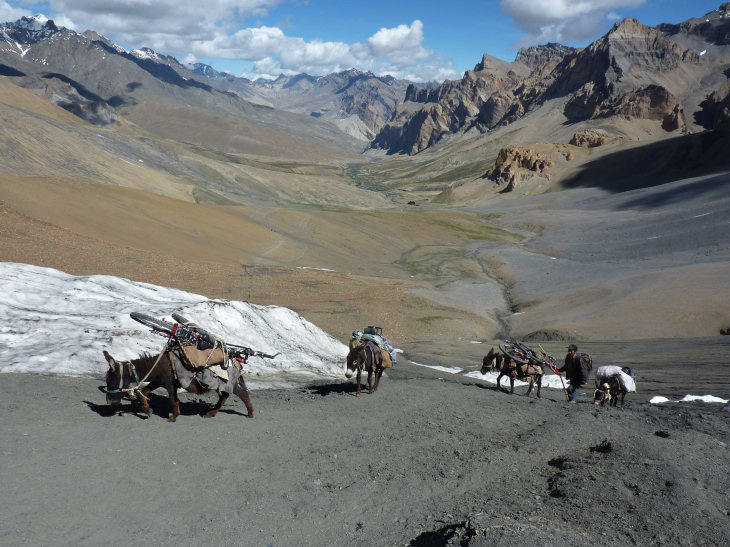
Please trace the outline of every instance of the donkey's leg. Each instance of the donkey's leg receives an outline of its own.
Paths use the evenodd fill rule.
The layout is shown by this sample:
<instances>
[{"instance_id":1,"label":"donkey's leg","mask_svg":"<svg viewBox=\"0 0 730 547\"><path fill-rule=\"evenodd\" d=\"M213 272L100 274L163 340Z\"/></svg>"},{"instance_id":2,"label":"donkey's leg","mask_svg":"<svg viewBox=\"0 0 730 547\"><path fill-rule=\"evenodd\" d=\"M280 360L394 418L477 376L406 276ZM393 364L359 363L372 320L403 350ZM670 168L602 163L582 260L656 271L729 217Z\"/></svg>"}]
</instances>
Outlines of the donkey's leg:
<instances>
[{"instance_id":1,"label":"donkey's leg","mask_svg":"<svg viewBox=\"0 0 730 547\"><path fill-rule=\"evenodd\" d=\"M142 411L148 415L146 416L151 416L151 412L149 404L149 395L150 391L149 387L141 388L138 392L138 400L142 407Z\"/></svg>"},{"instance_id":2,"label":"donkey's leg","mask_svg":"<svg viewBox=\"0 0 730 547\"><path fill-rule=\"evenodd\" d=\"M379 383L384 370L383 368L378 368L376 372L375 378L375 382L374 391L378 390Z\"/></svg>"},{"instance_id":3,"label":"donkey's leg","mask_svg":"<svg viewBox=\"0 0 730 547\"><path fill-rule=\"evenodd\" d=\"M361 391L361 387L362 371L359 367L357 373L357 385L356 396L359 396Z\"/></svg>"},{"instance_id":4,"label":"donkey's leg","mask_svg":"<svg viewBox=\"0 0 730 547\"><path fill-rule=\"evenodd\" d=\"M242 378L234 388L234 392L244 403L247 409L249 419L253 417L254 410L247 387L244 382Z\"/></svg>"},{"instance_id":5,"label":"donkey's leg","mask_svg":"<svg viewBox=\"0 0 730 547\"><path fill-rule=\"evenodd\" d=\"M228 399L229 394L224 392L219 392L219 399L216 405L207 413L206 413L204 417L209 418L215 417L218 412Z\"/></svg>"},{"instance_id":6,"label":"donkey's leg","mask_svg":"<svg viewBox=\"0 0 730 547\"><path fill-rule=\"evenodd\" d=\"M179 400L177 393L177 390L174 384L168 388L168 392L172 409L172 412L169 417L168 416L169 421L175 422L178 416L180 415Z\"/></svg>"},{"instance_id":7,"label":"donkey's leg","mask_svg":"<svg viewBox=\"0 0 730 547\"><path fill-rule=\"evenodd\" d=\"M528 388L526 394L526 396L529 396L533 388L534 383L535 381L534 376L529 376L528 384Z\"/></svg>"},{"instance_id":8,"label":"donkey's leg","mask_svg":"<svg viewBox=\"0 0 730 547\"><path fill-rule=\"evenodd\" d=\"M537 398L541 398L541 384L543 376L542 374L541 374L537 376Z\"/></svg>"},{"instance_id":9,"label":"donkey's leg","mask_svg":"<svg viewBox=\"0 0 730 547\"><path fill-rule=\"evenodd\" d=\"M368 371L367 381L368 379L368 390L369 394L372 394L374 390L373 389L373 383L374 377L373 379L374 374L372 369Z\"/></svg>"}]
</instances>

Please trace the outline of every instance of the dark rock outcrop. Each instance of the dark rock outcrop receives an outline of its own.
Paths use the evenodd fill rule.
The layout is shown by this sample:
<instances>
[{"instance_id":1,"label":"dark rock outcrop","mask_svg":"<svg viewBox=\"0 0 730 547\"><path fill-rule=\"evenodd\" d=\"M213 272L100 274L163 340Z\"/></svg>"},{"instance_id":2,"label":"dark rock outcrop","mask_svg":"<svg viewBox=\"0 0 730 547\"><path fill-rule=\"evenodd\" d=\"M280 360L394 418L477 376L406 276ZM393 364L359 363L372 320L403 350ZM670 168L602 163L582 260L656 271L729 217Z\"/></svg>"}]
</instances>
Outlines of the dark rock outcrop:
<instances>
[{"instance_id":1,"label":"dark rock outcrop","mask_svg":"<svg viewBox=\"0 0 730 547\"><path fill-rule=\"evenodd\" d=\"M710 115L711 121L710 121L712 129L725 133L730 132L730 79L721 87L710 95L704 104L705 112Z\"/></svg>"}]
</instances>

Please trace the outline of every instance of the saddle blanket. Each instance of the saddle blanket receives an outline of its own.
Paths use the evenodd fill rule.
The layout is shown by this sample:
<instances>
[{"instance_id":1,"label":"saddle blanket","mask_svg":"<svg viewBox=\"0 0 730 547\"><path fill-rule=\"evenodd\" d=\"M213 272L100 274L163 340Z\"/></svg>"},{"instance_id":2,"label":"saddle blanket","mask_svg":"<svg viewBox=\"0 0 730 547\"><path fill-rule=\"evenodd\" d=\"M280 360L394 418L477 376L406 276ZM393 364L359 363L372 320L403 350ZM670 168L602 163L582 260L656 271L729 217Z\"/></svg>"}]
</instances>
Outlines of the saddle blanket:
<instances>
[{"instance_id":1,"label":"saddle blanket","mask_svg":"<svg viewBox=\"0 0 730 547\"><path fill-rule=\"evenodd\" d=\"M239 364L234 362L226 369L219 365L210 366L202 369L196 372L190 370L184 366L180 358L173 353L172 355L176 372L181 386L186 390L195 379L206 389L214 390L231 394L238 383L242 373L242 369Z\"/></svg>"}]
</instances>

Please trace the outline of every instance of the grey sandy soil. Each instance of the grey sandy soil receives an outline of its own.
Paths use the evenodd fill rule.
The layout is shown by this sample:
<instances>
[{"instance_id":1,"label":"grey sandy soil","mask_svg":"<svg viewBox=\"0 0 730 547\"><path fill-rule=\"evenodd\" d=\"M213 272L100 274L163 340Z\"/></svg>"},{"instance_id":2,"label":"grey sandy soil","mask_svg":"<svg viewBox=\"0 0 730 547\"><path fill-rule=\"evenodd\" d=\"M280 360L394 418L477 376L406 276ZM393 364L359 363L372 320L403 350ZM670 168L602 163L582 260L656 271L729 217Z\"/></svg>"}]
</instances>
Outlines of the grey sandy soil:
<instances>
[{"instance_id":1,"label":"grey sandy soil","mask_svg":"<svg viewBox=\"0 0 730 547\"><path fill-rule=\"evenodd\" d=\"M197 545L474 545L721 545L730 543L729 413L719 404L687 403L647 404L652 392L671 396L704 388L701 394L729 389L725 374L728 345L724 338L661 345L645 343L646 352L630 344L591 347L595 355L614 350L617 359L641 358L639 393L629 395L623 408L594 407L587 388L576 405L566 403L560 390L544 389L540 400L518 388L515 395L498 392L493 385L415 365L407 360L475 369L484 345L449 348L415 344L385 378L376 394L355 397L351 380L284 390L254 390L255 418L247 419L242 402L231 400L214 420L200 417L215 398L182 395L182 415L175 424L165 420L168 408L162 391L153 400L153 415L147 420L132 412L114 412L105 406L101 379L0 374L2 429L0 540L1 545ZM720 385L686 386L698 366ZM710 358L692 360L692 356L709 345ZM555 343L546 349L556 354L563 349Z\"/></svg>"}]
</instances>

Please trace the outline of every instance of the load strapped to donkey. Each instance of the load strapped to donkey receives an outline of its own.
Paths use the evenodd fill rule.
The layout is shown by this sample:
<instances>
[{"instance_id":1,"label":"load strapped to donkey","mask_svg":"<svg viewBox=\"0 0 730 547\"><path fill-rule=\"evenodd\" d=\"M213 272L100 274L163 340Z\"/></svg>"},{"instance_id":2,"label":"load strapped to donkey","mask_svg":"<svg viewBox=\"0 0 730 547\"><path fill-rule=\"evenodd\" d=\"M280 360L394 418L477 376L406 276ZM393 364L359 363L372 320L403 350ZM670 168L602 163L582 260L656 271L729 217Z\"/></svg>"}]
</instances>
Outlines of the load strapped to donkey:
<instances>
[{"instance_id":1,"label":"load strapped to donkey","mask_svg":"<svg viewBox=\"0 0 730 547\"><path fill-rule=\"evenodd\" d=\"M278 354L270 355L252 349L248 347L230 344L177 313L171 314L176 323L158 320L148 315L133 311L130 316L137 321L149 327L156 333L168 337L167 350L173 352L180 363L191 372L198 373L208 368L219 365L226 370L232 361L245 364L250 356L256 356L264 358L275 358Z\"/></svg>"},{"instance_id":2,"label":"load strapped to donkey","mask_svg":"<svg viewBox=\"0 0 730 547\"><path fill-rule=\"evenodd\" d=\"M149 414L148 394L159 386L167 389L173 409L170 419L174 421L180 413L177 392L178 386L197 395L213 389L219 393L219 402L207 415L213 417L231 393L237 394L246 405L249 417L253 415L253 409L243 376L243 366L250 356L273 358L279 354L271 355L246 347L230 344L176 313L171 314L176 323L160 320L140 312L132 312L129 316L168 339L158 356L145 355L131 361L119 362L104 350L104 355L110 367L107 373L107 403L118 405L124 395L135 396L141 403L144 411Z\"/></svg>"},{"instance_id":3,"label":"load strapped to donkey","mask_svg":"<svg viewBox=\"0 0 730 547\"><path fill-rule=\"evenodd\" d=\"M510 381L510 393L514 393L514 384L515 378L528 382L527 396L532 391L533 385L537 385L537 397L540 398L543 371L543 367L546 366L563 379L555 364L554 358L546 353L540 345L541 358L529 345L521 341L509 339L499 344L501 355L492 348L484 360L480 371L483 375L490 370L498 371L497 386L501 391L500 379L506 375ZM563 386L567 400L568 396L563 381Z\"/></svg>"},{"instance_id":4,"label":"load strapped to donkey","mask_svg":"<svg viewBox=\"0 0 730 547\"><path fill-rule=\"evenodd\" d=\"M367 372L368 384L368 392L372 393L377 390L384 369L391 368L396 362L395 349L391 342L382 336L382 327L369 326L363 331L353 331L349 344L349 350L346 360L345 376L350 379L355 373L357 377L357 396L361 391L361 380L363 371Z\"/></svg>"},{"instance_id":5,"label":"load strapped to donkey","mask_svg":"<svg viewBox=\"0 0 730 547\"><path fill-rule=\"evenodd\" d=\"M374 326L368 326L362 331L353 331L352 335L352 339L374 342L379 348L387 351L390 356L391 362L394 366L397 362L395 349L391 341L384 337L382 333L383 331L382 327Z\"/></svg>"}]
</instances>

